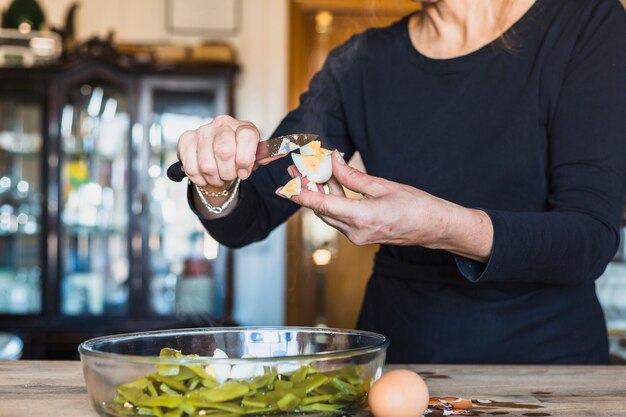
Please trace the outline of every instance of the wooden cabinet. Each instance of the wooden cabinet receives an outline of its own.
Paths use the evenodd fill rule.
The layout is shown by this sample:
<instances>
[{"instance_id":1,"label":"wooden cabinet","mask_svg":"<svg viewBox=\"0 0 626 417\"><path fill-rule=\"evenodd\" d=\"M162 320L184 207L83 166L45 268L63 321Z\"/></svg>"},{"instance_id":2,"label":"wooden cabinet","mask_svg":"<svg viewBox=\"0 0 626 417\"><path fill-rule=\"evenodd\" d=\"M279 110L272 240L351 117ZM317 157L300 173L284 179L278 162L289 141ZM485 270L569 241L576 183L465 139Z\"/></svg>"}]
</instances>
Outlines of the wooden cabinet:
<instances>
[{"instance_id":1,"label":"wooden cabinet","mask_svg":"<svg viewBox=\"0 0 626 417\"><path fill-rule=\"evenodd\" d=\"M0 228L0 331L12 332L24 339L24 359L75 358L77 343L97 335L133 331L229 323L232 306L232 254L209 238L186 205L186 185L172 183L164 177L168 165L176 160L176 142L179 134L221 113L233 112L233 80L238 68L233 64L171 65L158 67L149 65L125 65L103 58L78 58L59 66L0 70Z\"/></svg>"}]
</instances>

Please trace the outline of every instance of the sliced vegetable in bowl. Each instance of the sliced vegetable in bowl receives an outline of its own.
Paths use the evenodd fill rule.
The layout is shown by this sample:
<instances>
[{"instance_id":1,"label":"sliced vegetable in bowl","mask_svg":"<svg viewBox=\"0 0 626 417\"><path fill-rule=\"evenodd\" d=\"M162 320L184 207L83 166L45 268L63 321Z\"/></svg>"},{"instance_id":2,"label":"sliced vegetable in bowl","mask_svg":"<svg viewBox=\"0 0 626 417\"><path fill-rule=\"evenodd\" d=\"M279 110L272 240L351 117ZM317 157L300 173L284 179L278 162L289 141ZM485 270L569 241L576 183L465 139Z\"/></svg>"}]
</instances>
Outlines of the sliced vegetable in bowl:
<instances>
[{"instance_id":1,"label":"sliced vegetable in bowl","mask_svg":"<svg viewBox=\"0 0 626 417\"><path fill-rule=\"evenodd\" d=\"M361 377L361 369L357 366L347 366L337 371L321 372L313 366L305 365L290 373L279 373L266 366L260 373L252 368L250 373L232 372L244 365L235 365L229 370L222 368L229 365L209 365L205 367L190 365L157 365L157 372L119 386L117 390L118 394L104 409L112 415L126 416L143 415L177 417L189 417L197 415L210 415L216 410L237 415L260 415L293 412L300 413L314 411L337 413L355 409L363 404L371 381ZM165 347L162 351L162 357L195 357ZM230 371L230 377L219 383L217 376Z\"/></svg>"},{"instance_id":2,"label":"sliced vegetable in bowl","mask_svg":"<svg viewBox=\"0 0 626 417\"><path fill-rule=\"evenodd\" d=\"M262 415L310 414L319 415L335 415L356 410L364 406L370 386L381 374L388 342L383 336L372 333L330 329L276 327L272 328L238 328L206 329L160 332L105 337L82 343L80 349L88 390L96 409L104 416L133 416L148 415L168 417ZM155 344L167 347L155 352Z\"/></svg>"}]
</instances>

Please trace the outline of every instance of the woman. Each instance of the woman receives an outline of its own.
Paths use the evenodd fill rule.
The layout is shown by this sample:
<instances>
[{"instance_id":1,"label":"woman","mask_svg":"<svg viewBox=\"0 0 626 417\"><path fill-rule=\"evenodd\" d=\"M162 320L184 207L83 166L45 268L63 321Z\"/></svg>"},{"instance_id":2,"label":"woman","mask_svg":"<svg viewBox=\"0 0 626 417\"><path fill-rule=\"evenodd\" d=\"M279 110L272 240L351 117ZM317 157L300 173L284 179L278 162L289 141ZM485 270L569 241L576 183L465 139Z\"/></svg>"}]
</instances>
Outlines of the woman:
<instances>
[{"instance_id":1,"label":"woman","mask_svg":"<svg viewBox=\"0 0 626 417\"><path fill-rule=\"evenodd\" d=\"M263 238L301 205L312 208L323 220L341 231L356 244L381 243L358 322L360 328L383 333L390 338L389 362L490 363L608 363L606 327L593 285L616 251L626 187L626 15L618 0L423 0L423 10L385 28L366 31L332 52L302 98L300 106L283 120L274 135L301 132L319 133L348 159L356 149L361 153L369 175L354 171L334 152L331 196L305 190L289 202L274 193L296 171L286 158L252 172L259 134L253 124L224 116L179 138L179 155L192 184L189 197L204 226L221 242L235 248ZM346 199L339 184L365 195L363 200Z\"/></svg>"}]
</instances>

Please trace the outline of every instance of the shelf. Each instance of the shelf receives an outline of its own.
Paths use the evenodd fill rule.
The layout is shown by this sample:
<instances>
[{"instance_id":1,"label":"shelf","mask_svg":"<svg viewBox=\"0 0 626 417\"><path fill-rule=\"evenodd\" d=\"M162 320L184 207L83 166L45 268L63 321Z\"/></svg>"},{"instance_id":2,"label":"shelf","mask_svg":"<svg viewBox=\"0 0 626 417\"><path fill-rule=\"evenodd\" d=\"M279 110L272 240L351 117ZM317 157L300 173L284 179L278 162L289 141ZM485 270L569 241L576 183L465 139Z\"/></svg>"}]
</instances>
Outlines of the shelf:
<instances>
[{"instance_id":1,"label":"shelf","mask_svg":"<svg viewBox=\"0 0 626 417\"><path fill-rule=\"evenodd\" d=\"M32 233L27 233L22 231L12 232L0 232L0 238L6 238L27 237L38 237L39 231L38 229L36 232Z\"/></svg>"},{"instance_id":2,"label":"shelf","mask_svg":"<svg viewBox=\"0 0 626 417\"><path fill-rule=\"evenodd\" d=\"M95 153L97 152L91 153L76 152L70 153L67 152L63 154L66 160L94 160L94 159L107 161L108 162L112 162L117 158ZM121 158L126 158L123 154L119 155L116 155L116 157Z\"/></svg>"},{"instance_id":3,"label":"shelf","mask_svg":"<svg viewBox=\"0 0 626 417\"><path fill-rule=\"evenodd\" d=\"M116 235L126 235L128 231L114 228L107 228L96 226L70 225L64 224L64 234L68 236L88 235L98 237L106 237Z\"/></svg>"},{"instance_id":4,"label":"shelf","mask_svg":"<svg viewBox=\"0 0 626 417\"><path fill-rule=\"evenodd\" d=\"M41 154L40 150L32 151L28 152L14 151L3 148L0 147L0 152L12 157L19 157L23 158L30 157L39 157Z\"/></svg>"}]
</instances>

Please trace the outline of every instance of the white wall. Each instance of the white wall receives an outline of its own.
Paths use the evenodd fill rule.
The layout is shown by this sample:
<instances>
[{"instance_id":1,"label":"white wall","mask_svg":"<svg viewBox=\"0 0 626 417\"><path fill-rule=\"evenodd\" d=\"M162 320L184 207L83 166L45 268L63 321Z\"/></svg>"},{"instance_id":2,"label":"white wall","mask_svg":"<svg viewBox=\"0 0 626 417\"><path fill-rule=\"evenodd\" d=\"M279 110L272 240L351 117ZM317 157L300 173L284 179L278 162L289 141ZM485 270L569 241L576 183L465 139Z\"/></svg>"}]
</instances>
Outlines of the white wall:
<instances>
[{"instance_id":1,"label":"white wall","mask_svg":"<svg viewBox=\"0 0 626 417\"><path fill-rule=\"evenodd\" d=\"M243 0L241 29L236 35L220 39L227 40L235 46L242 69L237 81L235 117L252 121L256 123L263 137L269 136L287 111L287 40L288 8L287 0ZM236 258L235 309L235 320L246 325L278 325L284 322L285 245L285 226L276 231L265 241L239 251ZM77 16L76 26L78 39L84 39L97 35L104 37L111 30L115 31L116 40L123 42L170 42L193 43L212 38L206 37L174 36L166 31L165 0L82 0ZM37 0L45 12L50 26L62 27L67 8L75 0ZM4 9L10 4L11 0L0 0L0 9Z\"/></svg>"}]
</instances>

